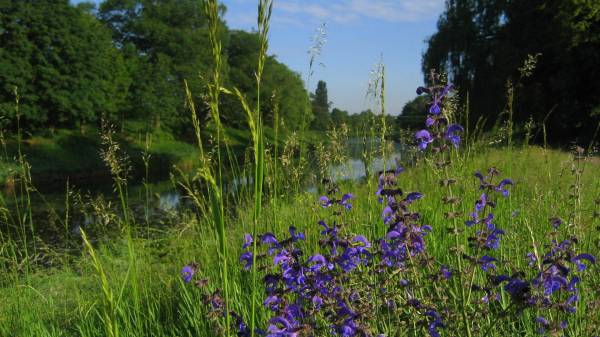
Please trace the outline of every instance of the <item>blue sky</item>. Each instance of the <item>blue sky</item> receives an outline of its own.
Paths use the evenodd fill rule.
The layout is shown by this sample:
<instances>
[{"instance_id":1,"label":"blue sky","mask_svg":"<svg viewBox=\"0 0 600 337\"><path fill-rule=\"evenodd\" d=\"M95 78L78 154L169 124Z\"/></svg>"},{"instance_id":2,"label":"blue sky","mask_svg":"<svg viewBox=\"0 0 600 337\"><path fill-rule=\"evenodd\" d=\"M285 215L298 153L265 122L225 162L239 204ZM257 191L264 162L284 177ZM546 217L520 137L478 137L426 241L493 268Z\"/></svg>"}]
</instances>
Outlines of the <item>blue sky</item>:
<instances>
[{"instance_id":1,"label":"blue sky","mask_svg":"<svg viewBox=\"0 0 600 337\"><path fill-rule=\"evenodd\" d=\"M308 50L316 30L322 23L326 23L326 41L318 61L324 65L315 67L311 83L312 92L318 80L326 80L330 99L334 106L355 114L371 106L365 98L371 71L382 56L386 69L386 110L392 114L398 114L406 102L415 97L415 88L422 83L421 56L426 46L425 39L435 32L437 18L443 10L445 0L274 0L270 40L270 53L306 79L309 60ZM250 30L256 27L257 0L222 0L228 9L225 19L231 28Z\"/></svg>"}]
</instances>

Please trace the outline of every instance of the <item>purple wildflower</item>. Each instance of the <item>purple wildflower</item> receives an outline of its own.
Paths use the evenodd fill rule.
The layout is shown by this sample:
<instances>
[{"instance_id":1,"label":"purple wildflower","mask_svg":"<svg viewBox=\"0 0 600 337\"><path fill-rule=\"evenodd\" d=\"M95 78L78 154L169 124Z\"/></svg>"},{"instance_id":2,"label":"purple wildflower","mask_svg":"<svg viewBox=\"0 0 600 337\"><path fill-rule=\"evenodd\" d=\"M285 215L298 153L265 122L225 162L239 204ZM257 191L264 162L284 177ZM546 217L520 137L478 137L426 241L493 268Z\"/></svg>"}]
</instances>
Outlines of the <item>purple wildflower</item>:
<instances>
[{"instance_id":1,"label":"purple wildflower","mask_svg":"<svg viewBox=\"0 0 600 337\"><path fill-rule=\"evenodd\" d=\"M594 256L590 254L587 254L583 253L585 254L580 254L574 257L571 261L572 262L576 264L578 271L582 271L586 269L586 264L582 263L582 259L590 263L591 264L595 264L596 260Z\"/></svg>"},{"instance_id":2,"label":"purple wildflower","mask_svg":"<svg viewBox=\"0 0 600 337\"><path fill-rule=\"evenodd\" d=\"M252 235L248 234L245 234L244 237L244 243L242 247L244 249L248 248L253 243L253 239Z\"/></svg>"},{"instance_id":3,"label":"purple wildflower","mask_svg":"<svg viewBox=\"0 0 600 337\"><path fill-rule=\"evenodd\" d=\"M494 258L486 255L485 255L481 257L478 262L479 262L481 269L485 272L489 272L490 270L494 270L497 268L496 267L493 262L498 260Z\"/></svg>"},{"instance_id":4,"label":"purple wildflower","mask_svg":"<svg viewBox=\"0 0 600 337\"><path fill-rule=\"evenodd\" d=\"M461 126L457 124L453 124L449 126L448 127L445 134L445 138L456 148L458 148L460 144L460 140L461 140L459 133L463 133L465 129Z\"/></svg>"},{"instance_id":5,"label":"purple wildflower","mask_svg":"<svg viewBox=\"0 0 600 337\"><path fill-rule=\"evenodd\" d=\"M180 273L184 281L184 282L188 283L192 280L194 273L195 275L196 268L190 265L187 265L183 267Z\"/></svg>"},{"instance_id":6,"label":"purple wildflower","mask_svg":"<svg viewBox=\"0 0 600 337\"><path fill-rule=\"evenodd\" d=\"M452 272L448 266L444 265L442 265L440 269L440 273L445 280L450 279L452 276Z\"/></svg>"},{"instance_id":7,"label":"purple wildflower","mask_svg":"<svg viewBox=\"0 0 600 337\"><path fill-rule=\"evenodd\" d=\"M244 269L246 270L250 270L252 266L253 262L253 256L252 252L248 251L245 252L241 254L240 259L239 259L241 263L244 263Z\"/></svg>"},{"instance_id":8,"label":"purple wildflower","mask_svg":"<svg viewBox=\"0 0 600 337\"><path fill-rule=\"evenodd\" d=\"M429 131L425 130L421 130L415 133L415 138L419 143L419 148L422 150L426 150L429 144L433 142L433 140L434 140Z\"/></svg>"}]
</instances>

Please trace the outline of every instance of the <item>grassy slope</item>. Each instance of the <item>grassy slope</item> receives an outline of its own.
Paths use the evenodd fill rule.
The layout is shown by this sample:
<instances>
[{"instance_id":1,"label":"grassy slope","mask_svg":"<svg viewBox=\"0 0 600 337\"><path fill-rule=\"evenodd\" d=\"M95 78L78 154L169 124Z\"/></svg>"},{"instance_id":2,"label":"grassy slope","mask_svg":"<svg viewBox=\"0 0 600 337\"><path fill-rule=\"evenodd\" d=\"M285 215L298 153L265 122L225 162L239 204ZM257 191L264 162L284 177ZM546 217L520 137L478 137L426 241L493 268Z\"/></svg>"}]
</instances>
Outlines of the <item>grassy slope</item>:
<instances>
[{"instance_id":1,"label":"grassy slope","mask_svg":"<svg viewBox=\"0 0 600 337\"><path fill-rule=\"evenodd\" d=\"M217 257L214 253L216 244L209 227L185 214L177 226L158 233L154 239L136 239L134 243L137 265L128 273L128 254L124 238L118 237L100 245L99 253L113 290L118 294L122 291L118 304L123 335L180 336L210 336L199 290L183 286L178 274L180 267L191 261L198 261L201 274L216 282L219 276ZM548 218L554 216L567 218L572 210L568 190L574 179L571 173L571 155L556 151L529 148L511 150L483 150L471 153L455 167L453 176L458 179L456 190L463 199L462 212L469 212L478 195L477 182L471 175L476 170L496 166L504 175L517 181L510 198L500 201L495 212L498 225L507 231L500 252L500 260L512 261L514 267L526 268L525 253L532 250L532 240L527 225L533 229L533 239L540 250L547 240ZM87 256L66 256L58 250L53 256L60 261L69 258L69 267L38 271L26 278L14 271L5 273L0 290L0 336L103 336L104 332L98 313L102 307L100 285ZM426 240L432 253L443 261L450 258L448 248L452 243L445 229L451 224L442 214L446 209L440 200L446 194L437 184L439 178L422 164L404 173L400 183L404 191L422 191L426 197L412 207L421 212L425 222L435 228ZM329 213L317 206L316 195L306 193L290 197L276 210L265 208L263 225L278 235L285 233L288 226L294 225L307 234L307 253L318 251L318 219L331 220ZM598 253L598 219L592 218L596 200L600 194L600 164L596 161L581 163L585 169L582 179L582 222L574 231L580 234L580 250ZM230 260L234 301L232 306L239 312L247 313L249 293L249 274L240 271L238 260L243 233L250 231L251 211L239 210L240 216L229 220ZM345 215L351 232L365 234L372 238L385 231L379 219L380 207L374 203L373 192L364 184L343 185L342 191L356 194L353 210ZM533 313L527 313L517 326L499 323L492 336L521 335L534 336ZM571 335L587 336L596 318L599 314L581 305L571 323L579 332ZM588 290L581 293L585 300L598 299L599 294L589 290L600 287L598 266L581 287ZM277 212L277 223L273 223L273 213ZM260 316L264 324L265 311Z\"/></svg>"}]
</instances>

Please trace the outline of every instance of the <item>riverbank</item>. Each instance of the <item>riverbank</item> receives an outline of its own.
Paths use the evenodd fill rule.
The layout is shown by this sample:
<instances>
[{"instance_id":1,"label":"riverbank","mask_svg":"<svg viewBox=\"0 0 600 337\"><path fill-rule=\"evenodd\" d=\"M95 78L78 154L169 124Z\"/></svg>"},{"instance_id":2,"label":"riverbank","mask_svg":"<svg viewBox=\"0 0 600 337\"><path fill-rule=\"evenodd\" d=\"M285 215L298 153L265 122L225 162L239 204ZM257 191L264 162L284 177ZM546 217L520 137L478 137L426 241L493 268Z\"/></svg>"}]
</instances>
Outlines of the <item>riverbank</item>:
<instances>
[{"instance_id":1,"label":"riverbank","mask_svg":"<svg viewBox=\"0 0 600 337\"><path fill-rule=\"evenodd\" d=\"M101 157L103 146L100 131L97 127L88 125L79 130L57 129L43 133L22 136L20 150L29 166L34 185L43 190L50 190L64 187L67 181L71 184L79 186L102 183L110 183L111 179L110 172ZM190 141L178 139L168 132L160 129L149 130L139 122L126 122L122 129L115 133L115 138L129 162L131 177L140 181L148 175L149 180L155 181L167 179L174 168L189 172L196 163L199 153L197 147ZM15 177L21 168L18 160L19 146L17 137L14 135L7 138L0 152L0 188L12 189ZM228 143L236 156L242 156L251 143L249 131L229 128L226 132ZM307 135L309 146L323 137L320 132L309 131ZM275 137L272 129L266 128L265 133L268 140L272 142ZM204 136L208 140L211 136L210 129ZM280 135L279 144L283 144L284 135Z\"/></svg>"}]
</instances>

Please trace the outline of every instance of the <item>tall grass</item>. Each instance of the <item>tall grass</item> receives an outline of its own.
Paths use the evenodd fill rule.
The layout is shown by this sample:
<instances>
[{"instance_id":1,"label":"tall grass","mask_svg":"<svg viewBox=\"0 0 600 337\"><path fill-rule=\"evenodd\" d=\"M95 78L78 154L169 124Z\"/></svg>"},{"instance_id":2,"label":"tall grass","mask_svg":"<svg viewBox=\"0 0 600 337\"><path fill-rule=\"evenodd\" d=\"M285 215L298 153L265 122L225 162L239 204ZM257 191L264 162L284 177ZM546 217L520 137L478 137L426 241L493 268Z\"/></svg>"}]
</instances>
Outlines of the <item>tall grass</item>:
<instances>
[{"instance_id":1,"label":"tall grass","mask_svg":"<svg viewBox=\"0 0 600 337\"><path fill-rule=\"evenodd\" d=\"M199 155L198 166L191 175L182 172L172 177L194 207L179 207L177 212L162 219L153 219L149 212L150 196L147 173L145 177L144 217L138 217L129 199L126 161L119 154L119 143L106 131L104 157L113 174L118 205L98 199L85 202L66 193L63 222L65 245L57 248L43 238L36 220L30 192L34 190L26 159L21 153L17 159L19 187L12 193L13 203L0 198L0 299L0 336L111 336L234 336L235 318L230 312L236 310L249 325L250 334L255 336L255 329L264 329L269 312L261 303L263 271L258 264L260 232L269 231L280 236L292 224L306 234L305 251L312 254L320 251L318 220L325 219L343 222L345 233L366 233L372 239L382 234L381 207L375 200L376 178L369 168L376 156L371 141L379 138L384 165L389 154L385 104L385 67L379 66L375 94L379 99L380 118L363 129L363 159L367 175L363 181L337 181L340 190L352 191L355 197L353 210L335 218L319 206L317 195L305 191L300 178L292 178L296 162L304 170L309 153L304 132L309 122L307 115L298 139L290 138L279 151L279 111L274 112L275 137L271 159L267 154L261 87L268 48L272 0L259 0L257 17L260 48L255 75L257 94L256 102L248 102L236 88L224 88L221 76L223 60L218 0L207 0L203 3L208 23L213 64L207 87L210 122L214 128L214 146L205 148L208 141L203 139L204 121L199 119L192 93L184 82ZM535 336L534 313L527 312L518 317L486 317L475 312L473 286L484 278L461 264L460 254L466 240L460 215L471 212L472 204L447 202L459 196L472 201L479 196L472 175L474 171L491 165L512 173L517 183L510 200L497 206L498 221L509 229L501 255L502 260L513 261L511 267L517 269L526 267L525 253L533 251L537 257L542 252L548 217L568 214L569 234L578 234L581 249L593 252L598 250L598 206L600 166L597 159L576 148L573 154L518 145L510 125L507 147L488 147L478 141L481 130L476 127L468 136L467 149L418 160L408 168L400 183L405 191L426 191L425 198L419 205L420 216L435 229L427 238L430 254L445 263L457 263L459 275L451 285L449 311L456 309L460 336ZM219 111L221 94L236 95L244 111L251 134L251 159L239 168L233 159ZM592 336L599 333L600 319L594 306L599 297L600 277L596 269L592 269L582 285L582 296L591 307L581 306L570 322L568 336ZM390 336L421 336L417 320L400 323L383 306L384 300L376 297L377 311L370 313L372 329ZM344 130L331 130L322 150L325 158L343 158ZM249 231L252 235L252 267L249 274L240 271L239 259L243 235ZM227 189L225 175L228 164L234 180L247 178L243 172L251 171L251 191ZM70 222L83 212L83 206L91 208L95 219L74 233ZM417 277L419 295L442 293L416 270L407 270ZM226 307L222 316L211 313L208 295L220 291ZM178 271L185 263L195 267L197 285L185 284ZM403 274L399 271L386 280L382 278L354 280L358 283L394 281ZM442 112L450 123L459 118L458 106ZM310 61L309 82L318 53L314 52ZM269 199L265 186L265 177L273 180ZM315 48L322 48L324 33L320 30ZM147 150L143 161L148 172L149 161ZM503 293L502 304L506 306L507 296ZM140 235L141 224L145 229L145 235ZM468 122L468 112L465 108L464 117ZM443 337L452 334L442 330Z\"/></svg>"}]
</instances>

